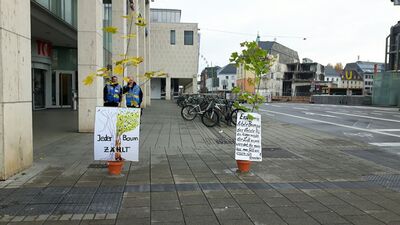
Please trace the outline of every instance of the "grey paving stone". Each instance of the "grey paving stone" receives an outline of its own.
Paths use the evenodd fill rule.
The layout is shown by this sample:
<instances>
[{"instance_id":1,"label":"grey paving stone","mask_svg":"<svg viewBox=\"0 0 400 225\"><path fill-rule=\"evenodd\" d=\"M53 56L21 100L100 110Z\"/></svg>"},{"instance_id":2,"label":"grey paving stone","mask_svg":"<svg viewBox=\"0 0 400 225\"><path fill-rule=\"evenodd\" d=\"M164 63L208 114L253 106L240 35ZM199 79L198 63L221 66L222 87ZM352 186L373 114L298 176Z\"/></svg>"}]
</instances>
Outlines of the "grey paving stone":
<instances>
[{"instance_id":1,"label":"grey paving stone","mask_svg":"<svg viewBox=\"0 0 400 225\"><path fill-rule=\"evenodd\" d=\"M310 202L314 201L314 199L307 195L302 193L299 194L297 193L293 194L284 194L284 197L288 198L291 201L296 203L297 202Z\"/></svg>"},{"instance_id":2,"label":"grey paving stone","mask_svg":"<svg viewBox=\"0 0 400 225\"><path fill-rule=\"evenodd\" d=\"M383 223L388 223L394 221L400 221L400 216L395 214L392 212L386 210L384 211L369 212L368 214L373 217L379 220L385 222Z\"/></svg>"},{"instance_id":3,"label":"grey paving stone","mask_svg":"<svg viewBox=\"0 0 400 225\"><path fill-rule=\"evenodd\" d=\"M238 208L239 206L235 199L231 198L210 198L212 199L208 199L209 203L210 204L212 208Z\"/></svg>"},{"instance_id":4,"label":"grey paving stone","mask_svg":"<svg viewBox=\"0 0 400 225\"><path fill-rule=\"evenodd\" d=\"M348 223L348 221L344 218L333 212L310 212L309 215L322 224L333 223L333 222L338 224L343 223Z\"/></svg>"},{"instance_id":5,"label":"grey paving stone","mask_svg":"<svg viewBox=\"0 0 400 225\"><path fill-rule=\"evenodd\" d=\"M185 217L196 216L210 216L214 215L213 211L209 205L208 204L206 205L191 205L183 206L182 209L183 213Z\"/></svg>"},{"instance_id":6,"label":"grey paving stone","mask_svg":"<svg viewBox=\"0 0 400 225\"><path fill-rule=\"evenodd\" d=\"M253 225L253 223L248 219L243 219L241 220L221 220L220 223L222 225Z\"/></svg>"},{"instance_id":7,"label":"grey paving stone","mask_svg":"<svg viewBox=\"0 0 400 225\"><path fill-rule=\"evenodd\" d=\"M150 207L150 198L124 198L122 201L122 208L127 208L144 207Z\"/></svg>"},{"instance_id":8,"label":"grey paving stone","mask_svg":"<svg viewBox=\"0 0 400 225\"><path fill-rule=\"evenodd\" d=\"M84 220L86 221L82 221L79 225L115 225L115 221L105 220Z\"/></svg>"},{"instance_id":9,"label":"grey paving stone","mask_svg":"<svg viewBox=\"0 0 400 225\"><path fill-rule=\"evenodd\" d=\"M80 221L46 221L42 224L45 225L79 225L80 223Z\"/></svg>"},{"instance_id":10,"label":"grey paving stone","mask_svg":"<svg viewBox=\"0 0 400 225\"><path fill-rule=\"evenodd\" d=\"M156 192L152 192L151 194L151 198L152 202L154 200L178 200L178 197L176 192L166 192L160 193Z\"/></svg>"},{"instance_id":11,"label":"grey paving stone","mask_svg":"<svg viewBox=\"0 0 400 225\"><path fill-rule=\"evenodd\" d=\"M353 215L351 216L344 216L346 219L355 225L381 225L386 224L376 219L375 218L368 215Z\"/></svg>"},{"instance_id":12,"label":"grey paving stone","mask_svg":"<svg viewBox=\"0 0 400 225\"><path fill-rule=\"evenodd\" d=\"M220 220L236 220L247 219L247 217L243 210L239 208L216 208L218 209L213 209L215 214L218 218Z\"/></svg>"},{"instance_id":13,"label":"grey paving stone","mask_svg":"<svg viewBox=\"0 0 400 225\"><path fill-rule=\"evenodd\" d=\"M293 203L286 198L284 197L273 197L271 198L263 198L264 201L271 207L290 206L294 206L294 203Z\"/></svg>"},{"instance_id":14,"label":"grey paving stone","mask_svg":"<svg viewBox=\"0 0 400 225\"><path fill-rule=\"evenodd\" d=\"M202 195L194 195L192 196L180 196L179 198L181 205L185 206L186 205L194 205L203 204L207 204L207 199Z\"/></svg>"},{"instance_id":15,"label":"grey paving stone","mask_svg":"<svg viewBox=\"0 0 400 225\"><path fill-rule=\"evenodd\" d=\"M217 219L214 215L210 216L206 216L202 215L203 216L192 216L186 217L185 215L185 221L186 225L205 225L203 224L212 225L218 225L220 224Z\"/></svg>"},{"instance_id":16,"label":"grey paving stone","mask_svg":"<svg viewBox=\"0 0 400 225\"><path fill-rule=\"evenodd\" d=\"M241 204L264 204L264 201L256 195L254 194L240 194L238 195L233 195L233 196L238 203Z\"/></svg>"},{"instance_id":17,"label":"grey paving stone","mask_svg":"<svg viewBox=\"0 0 400 225\"><path fill-rule=\"evenodd\" d=\"M177 200L152 200L151 203L151 209L154 210L175 210L180 209L180 202Z\"/></svg>"},{"instance_id":18,"label":"grey paving stone","mask_svg":"<svg viewBox=\"0 0 400 225\"><path fill-rule=\"evenodd\" d=\"M217 198L229 198L232 196L229 194L230 193L224 190L223 191L211 190L206 190L208 191L204 191L204 193L208 199Z\"/></svg>"},{"instance_id":19,"label":"grey paving stone","mask_svg":"<svg viewBox=\"0 0 400 225\"><path fill-rule=\"evenodd\" d=\"M269 185L265 183L245 183L245 184L249 189L256 190L266 190L271 189L273 188Z\"/></svg>"},{"instance_id":20,"label":"grey paving stone","mask_svg":"<svg viewBox=\"0 0 400 225\"><path fill-rule=\"evenodd\" d=\"M118 220L123 219L129 219L129 218L133 219L140 218L149 218L150 216L150 207L141 207L139 208L123 208L119 211L118 216Z\"/></svg>"},{"instance_id":21,"label":"grey paving stone","mask_svg":"<svg viewBox=\"0 0 400 225\"><path fill-rule=\"evenodd\" d=\"M182 222L184 221L183 217L182 212L181 210L171 210L167 211L151 211L151 222Z\"/></svg>"},{"instance_id":22,"label":"grey paving stone","mask_svg":"<svg viewBox=\"0 0 400 225\"><path fill-rule=\"evenodd\" d=\"M246 214L250 217L253 215L254 215L273 214L274 212L272 209L265 204L241 204L240 207L244 210Z\"/></svg>"},{"instance_id":23,"label":"grey paving stone","mask_svg":"<svg viewBox=\"0 0 400 225\"><path fill-rule=\"evenodd\" d=\"M316 201L311 201L313 202L299 202L295 203L296 205L296 206L300 208L306 212L320 212L333 211L327 207Z\"/></svg>"},{"instance_id":24,"label":"grey paving stone","mask_svg":"<svg viewBox=\"0 0 400 225\"><path fill-rule=\"evenodd\" d=\"M149 184L144 184L142 185L127 185L125 188L125 192L149 192L151 189Z\"/></svg>"},{"instance_id":25,"label":"grey paving stone","mask_svg":"<svg viewBox=\"0 0 400 225\"><path fill-rule=\"evenodd\" d=\"M64 214L84 214L86 211L88 207L88 205L74 204L59 204L54 211L53 214L61 215Z\"/></svg>"},{"instance_id":26,"label":"grey paving stone","mask_svg":"<svg viewBox=\"0 0 400 225\"><path fill-rule=\"evenodd\" d=\"M29 216L46 214L50 214L54 211L57 206L56 204L32 204L28 205L22 210L17 213L17 215L22 216Z\"/></svg>"},{"instance_id":27,"label":"grey paving stone","mask_svg":"<svg viewBox=\"0 0 400 225\"><path fill-rule=\"evenodd\" d=\"M288 206L286 207L272 207L272 210L276 213L283 218L301 218L308 217L308 215L301 209L297 207L293 206Z\"/></svg>"},{"instance_id":28,"label":"grey paving stone","mask_svg":"<svg viewBox=\"0 0 400 225\"><path fill-rule=\"evenodd\" d=\"M286 218L284 219L287 224L290 225L317 225L321 224L317 222L317 221L310 217L304 217L300 218Z\"/></svg>"},{"instance_id":29,"label":"grey paving stone","mask_svg":"<svg viewBox=\"0 0 400 225\"><path fill-rule=\"evenodd\" d=\"M336 206L329 206L329 208L338 214L342 216L355 215L362 215L366 213L358 209L357 208L350 205L338 205Z\"/></svg>"}]
</instances>

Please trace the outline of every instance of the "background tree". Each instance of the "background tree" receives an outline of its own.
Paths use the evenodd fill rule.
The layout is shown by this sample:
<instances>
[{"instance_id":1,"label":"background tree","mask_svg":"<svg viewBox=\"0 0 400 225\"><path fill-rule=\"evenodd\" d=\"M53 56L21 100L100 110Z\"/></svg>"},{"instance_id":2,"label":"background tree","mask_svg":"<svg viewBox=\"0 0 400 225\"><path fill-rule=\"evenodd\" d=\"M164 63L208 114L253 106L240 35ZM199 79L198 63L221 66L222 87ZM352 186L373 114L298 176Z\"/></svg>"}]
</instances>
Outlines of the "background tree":
<instances>
[{"instance_id":1,"label":"background tree","mask_svg":"<svg viewBox=\"0 0 400 225\"><path fill-rule=\"evenodd\" d=\"M338 72L341 72L343 70L343 66L342 63L338 62L340 63L336 63L334 68L336 68L334 69Z\"/></svg>"}]
</instances>

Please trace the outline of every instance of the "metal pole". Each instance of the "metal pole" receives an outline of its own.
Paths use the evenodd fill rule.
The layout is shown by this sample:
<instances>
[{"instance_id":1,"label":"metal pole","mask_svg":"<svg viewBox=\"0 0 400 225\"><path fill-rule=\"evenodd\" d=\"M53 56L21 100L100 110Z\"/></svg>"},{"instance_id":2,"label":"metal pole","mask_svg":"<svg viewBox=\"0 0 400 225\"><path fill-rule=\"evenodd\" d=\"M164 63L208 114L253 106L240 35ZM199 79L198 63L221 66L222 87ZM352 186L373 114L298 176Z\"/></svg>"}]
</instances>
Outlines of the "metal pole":
<instances>
[{"instance_id":1,"label":"metal pole","mask_svg":"<svg viewBox=\"0 0 400 225\"><path fill-rule=\"evenodd\" d=\"M395 57L396 63L395 61L396 69L395 67L397 73L399 70L399 58L400 42L400 32L398 35L397 33L396 39L397 43L396 50L396 59Z\"/></svg>"}]
</instances>

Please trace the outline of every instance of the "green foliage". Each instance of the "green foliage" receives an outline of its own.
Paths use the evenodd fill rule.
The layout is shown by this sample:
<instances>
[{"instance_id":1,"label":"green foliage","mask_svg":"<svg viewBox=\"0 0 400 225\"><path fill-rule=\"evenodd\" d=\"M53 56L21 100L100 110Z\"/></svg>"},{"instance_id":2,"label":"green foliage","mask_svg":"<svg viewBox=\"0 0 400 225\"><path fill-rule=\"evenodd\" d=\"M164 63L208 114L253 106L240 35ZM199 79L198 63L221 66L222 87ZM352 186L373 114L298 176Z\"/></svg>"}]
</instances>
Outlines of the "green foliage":
<instances>
[{"instance_id":1,"label":"green foliage","mask_svg":"<svg viewBox=\"0 0 400 225\"><path fill-rule=\"evenodd\" d=\"M240 89L239 87L235 87L232 92L239 95L237 100L246 102L248 104L252 105L251 112L259 109L259 105L265 101L265 98L259 94L259 90L261 78L262 75L269 73L272 66L274 62L274 57L264 50L258 46L257 42L253 41L254 42L244 42L239 45L243 48L240 53L234 52L231 54L230 61L236 63L236 66L242 66L245 70L253 72L255 74L255 78L248 78L247 80L248 84L256 88L256 93L249 93L245 91ZM242 110L245 107L235 102L234 106L237 108L241 107ZM251 111L248 108L244 111Z\"/></svg>"}]
</instances>

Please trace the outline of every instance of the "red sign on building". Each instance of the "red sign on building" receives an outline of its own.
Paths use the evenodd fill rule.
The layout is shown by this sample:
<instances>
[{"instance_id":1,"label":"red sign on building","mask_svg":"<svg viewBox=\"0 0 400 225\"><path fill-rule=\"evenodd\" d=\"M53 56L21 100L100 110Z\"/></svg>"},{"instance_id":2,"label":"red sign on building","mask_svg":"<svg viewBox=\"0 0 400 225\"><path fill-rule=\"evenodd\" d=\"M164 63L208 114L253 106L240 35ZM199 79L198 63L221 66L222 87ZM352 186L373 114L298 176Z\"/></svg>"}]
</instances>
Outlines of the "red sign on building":
<instances>
[{"instance_id":1,"label":"red sign on building","mask_svg":"<svg viewBox=\"0 0 400 225\"><path fill-rule=\"evenodd\" d=\"M37 54L40 56L50 57L52 52L52 46L50 42L43 41L39 40L35 41L37 42Z\"/></svg>"}]
</instances>

